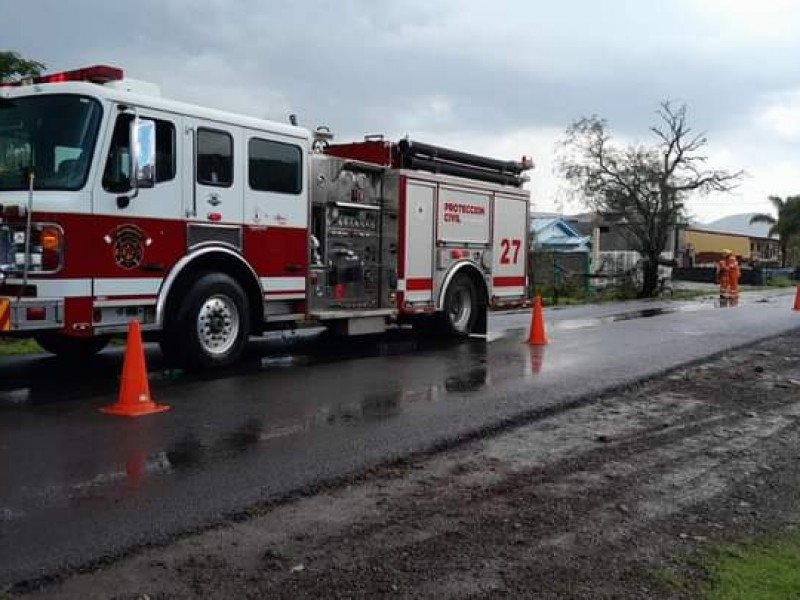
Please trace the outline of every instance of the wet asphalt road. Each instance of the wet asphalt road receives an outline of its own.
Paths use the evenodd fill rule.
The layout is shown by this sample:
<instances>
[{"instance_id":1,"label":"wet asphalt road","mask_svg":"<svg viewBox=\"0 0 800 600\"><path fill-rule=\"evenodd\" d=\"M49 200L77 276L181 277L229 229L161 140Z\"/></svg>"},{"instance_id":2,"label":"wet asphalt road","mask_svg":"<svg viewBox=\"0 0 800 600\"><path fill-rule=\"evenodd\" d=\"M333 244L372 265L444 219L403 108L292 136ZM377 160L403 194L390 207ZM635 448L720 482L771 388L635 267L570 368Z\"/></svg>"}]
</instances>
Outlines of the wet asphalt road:
<instances>
[{"instance_id":1,"label":"wet asphalt road","mask_svg":"<svg viewBox=\"0 0 800 600\"><path fill-rule=\"evenodd\" d=\"M717 309L712 302L676 303L635 303L549 310L545 314L550 344L542 349L524 345L530 314L522 312L492 316L489 339L442 345L423 341L402 330L375 338L337 342L310 334L279 336L252 344L249 360L233 371L197 376L163 370L157 351L149 353L152 393L157 401L173 406L171 412L131 420L103 415L97 409L114 401L122 352L113 349L84 364L67 367L46 356L0 359L0 585L48 575L62 568L97 561L140 544L164 542L179 534L240 514L249 507L391 459L451 442L474 431L544 409L556 407L705 356L800 327L800 313L791 312L792 292L769 297L749 296L736 308Z\"/></svg>"}]
</instances>

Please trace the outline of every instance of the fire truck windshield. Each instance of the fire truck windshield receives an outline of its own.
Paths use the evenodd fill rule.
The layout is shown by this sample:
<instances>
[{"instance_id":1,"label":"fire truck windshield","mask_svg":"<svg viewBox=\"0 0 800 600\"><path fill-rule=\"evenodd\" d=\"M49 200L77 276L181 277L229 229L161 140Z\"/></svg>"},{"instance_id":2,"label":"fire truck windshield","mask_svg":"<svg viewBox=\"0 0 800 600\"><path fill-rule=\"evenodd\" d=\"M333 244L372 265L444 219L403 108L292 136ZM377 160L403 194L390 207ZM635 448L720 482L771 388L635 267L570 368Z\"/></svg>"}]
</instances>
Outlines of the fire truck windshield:
<instances>
[{"instance_id":1,"label":"fire truck windshield","mask_svg":"<svg viewBox=\"0 0 800 600\"><path fill-rule=\"evenodd\" d=\"M99 101L83 96L58 94L10 98L0 98L0 191L25 190L29 188L29 172L34 172L34 190L79 190L85 185L90 165L102 112Z\"/></svg>"}]
</instances>

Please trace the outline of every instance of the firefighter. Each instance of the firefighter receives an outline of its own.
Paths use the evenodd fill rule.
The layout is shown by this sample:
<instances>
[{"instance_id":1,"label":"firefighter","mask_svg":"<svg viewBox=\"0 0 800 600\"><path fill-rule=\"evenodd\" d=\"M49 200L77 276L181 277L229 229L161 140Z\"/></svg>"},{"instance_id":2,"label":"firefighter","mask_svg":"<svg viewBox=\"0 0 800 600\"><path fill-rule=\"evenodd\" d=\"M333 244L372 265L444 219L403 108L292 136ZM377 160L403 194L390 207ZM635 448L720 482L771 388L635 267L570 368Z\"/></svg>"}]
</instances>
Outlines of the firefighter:
<instances>
[{"instance_id":1,"label":"firefighter","mask_svg":"<svg viewBox=\"0 0 800 600\"><path fill-rule=\"evenodd\" d=\"M728 256L731 255L731 250L723 249L722 253L723 257L717 262L716 269L716 281L720 287L720 306L726 306L728 302L730 289L729 270Z\"/></svg>"},{"instance_id":2,"label":"firefighter","mask_svg":"<svg viewBox=\"0 0 800 600\"><path fill-rule=\"evenodd\" d=\"M731 306L738 306L739 288L739 281L741 274L741 272L737 258L732 252L729 252L726 259L728 274L728 299Z\"/></svg>"}]
</instances>

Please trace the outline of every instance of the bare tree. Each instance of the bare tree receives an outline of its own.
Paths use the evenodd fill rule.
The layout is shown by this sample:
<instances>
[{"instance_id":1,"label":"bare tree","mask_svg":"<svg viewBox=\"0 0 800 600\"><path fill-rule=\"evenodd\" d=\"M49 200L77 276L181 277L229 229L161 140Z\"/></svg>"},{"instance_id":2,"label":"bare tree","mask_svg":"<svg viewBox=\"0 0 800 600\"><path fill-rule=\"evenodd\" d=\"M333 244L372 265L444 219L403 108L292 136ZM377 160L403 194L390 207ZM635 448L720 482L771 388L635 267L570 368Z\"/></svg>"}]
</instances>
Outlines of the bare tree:
<instances>
[{"instance_id":1,"label":"bare tree","mask_svg":"<svg viewBox=\"0 0 800 600\"><path fill-rule=\"evenodd\" d=\"M641 295L647 297L654 295L658 285L658 259L667 246L670 234L685 217L685 201L689 194L731 191L745 173L710 169L703 151L708 141L703 133L693 133L687 122L685 105L675 106L665 100L657 112L661 123L649 128L656 141L649 145L636 143L621 147L612 144L607 121L596 116L579 119L567 128L557 167L587 206L599 212L624 217L623 223L644 259L644 274Z\"/></svg>"}]
</instances>

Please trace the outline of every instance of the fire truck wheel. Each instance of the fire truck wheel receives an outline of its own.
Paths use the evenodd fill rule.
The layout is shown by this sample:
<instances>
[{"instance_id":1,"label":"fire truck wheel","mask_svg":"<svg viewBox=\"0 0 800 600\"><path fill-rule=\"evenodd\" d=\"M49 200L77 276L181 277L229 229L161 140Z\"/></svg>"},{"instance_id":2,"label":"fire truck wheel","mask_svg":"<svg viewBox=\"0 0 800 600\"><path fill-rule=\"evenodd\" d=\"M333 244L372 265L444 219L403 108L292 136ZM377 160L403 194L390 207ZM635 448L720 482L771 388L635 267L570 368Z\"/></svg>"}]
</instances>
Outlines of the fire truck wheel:
<instances>
[{"instance_id":1,"label":"fire truck wheel","mask_svg":"<svg viewBox=\"0 0 800 600\"><path fill-rule=\"evenodd\" d=\"M469 276L463 273L456 275L448 287L445 296L442 317L442 324L446 334L458 336L464 336L472 333L478 314L477 292L473 283Z\"/></svg>"},{"instance_id":2,"label":"fire truck wheel","mask_svg":"<svg viewBox=\"0 0 800 600\"><path fill-rule=\"evenodd\" d=\"M61 358L69 359L70 358L85 358L96 354L105 348L109 341L109 336L81 337L69 336L50 332L46 332L35 335L35 340L44 350Z\"/></svg>"},{"instance_id":3,"label":"fire truck wheel","mask_svg":"<svg viewBox=\"0 0 800 600\"><path fill-rule=\"evenodd\" d=\"M196 368L220 367L232 364L240 357L247 343L250 329L250 318L247 298L239 283L227 275L219 273L207 273L200 276L188 289L172 318L165 325L162 350L167 357L187 367Z\"/></svg>"}]
</instances>

